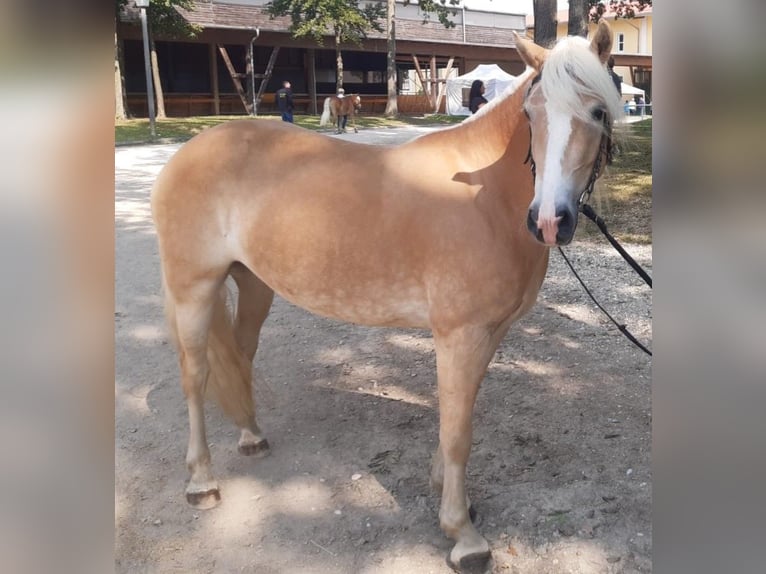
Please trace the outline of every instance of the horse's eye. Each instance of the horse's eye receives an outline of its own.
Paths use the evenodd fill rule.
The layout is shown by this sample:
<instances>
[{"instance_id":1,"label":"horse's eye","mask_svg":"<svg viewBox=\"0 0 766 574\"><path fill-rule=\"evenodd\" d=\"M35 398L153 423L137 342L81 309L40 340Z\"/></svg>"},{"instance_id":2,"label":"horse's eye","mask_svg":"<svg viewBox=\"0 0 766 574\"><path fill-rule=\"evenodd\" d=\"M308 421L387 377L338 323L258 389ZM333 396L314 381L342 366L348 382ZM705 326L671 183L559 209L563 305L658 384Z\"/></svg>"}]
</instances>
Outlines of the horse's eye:
<instances>
[{"instance_id":1,"label":"horse's eye","mask_svg":"<svg viewBox=\"0 0 766 574\"><path fill-rule=\"evenodd\" d=\"M603 108L597 107L599 108L595 108L592 112L592 117L597 121L603 121L603 120L605 116L605 111Z\"/></svg>"}]
</instances>

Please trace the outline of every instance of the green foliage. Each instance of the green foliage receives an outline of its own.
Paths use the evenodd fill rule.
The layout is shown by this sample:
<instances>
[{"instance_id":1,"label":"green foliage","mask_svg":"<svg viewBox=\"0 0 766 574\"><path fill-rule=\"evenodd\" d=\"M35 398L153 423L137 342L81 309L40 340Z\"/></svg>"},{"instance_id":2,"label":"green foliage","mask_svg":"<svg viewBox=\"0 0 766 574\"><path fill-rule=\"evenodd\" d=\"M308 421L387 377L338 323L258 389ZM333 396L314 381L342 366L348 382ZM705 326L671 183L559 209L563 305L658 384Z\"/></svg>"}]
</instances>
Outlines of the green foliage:
<instances>
[{"instance_id":1,"label":"green foliage","mask_svg":"<svg viewBox=\"0 0 766 574\"><path fill-rule=\"evenodd\" d=\"M273 0L265 6L272 19L278 16L290 16L292 23L289 30L296 37L311 37L321 46L324 38L330 32L344 42L352 42L358 44L365 38L368 30L384 31L379 20L385 18L386 8L382 2L360 6L359 0Z\"/></svg>"},{"instance_id":2,"label":"green foliage","mask_svg":"<svg viewBox=\"0 0 766 574\"><path fill-rule=\"evenodd\" d=\"M596 24L601 18L607 9L607 4L610 11L615 12L615 18L634 18L636 14L645 8L652 5L653 0L588 0L590 20Z\"/></svg>"},{"instance_id":3,"label":"green foliage","mask_svg":"<svg viewBox=\"0 0 766 574\"><path fill-rule=\"evenodd\" d=\"M418 0L419 9L424 13L424 23L429 20L432 13L436 15L439 21L447 28L451 28L456 25L449 19L458 12L447 5L456 6L459 4L459 0ZM404 0L405 5L410 4L410 0Z\"/></svg>"},{"instance_id":4,"label":"green foliage","mask_svg":"<svg viewBox=\"0 0 766 574\"><path fill-rule=\"evenodd\" d=\"M147 13L148 20L153 34L157 33L175 38L189 38L194 37L201 32L202 28L196 25L189 24L174 8L178 7L191 11L195 8L193 0L151 0ZM129 0L115 0L115 14L119 15L128 5Z\"/></svg>"},{"instance_id":5,"label":"green foliage","mask_svg":"<svg viewBox=\"0 0 766 574\"><path fill-rule=\"evenodd\" d=\"M202 28L198 26L190 24L184 19L180 15L175 9L176 6L188 10L194 10L194 2L191 0L152 0L147 11L150 25L153 33L165 35L176 38L189 37L194 37L201 32Z\"/></svg>"}]
</instances>

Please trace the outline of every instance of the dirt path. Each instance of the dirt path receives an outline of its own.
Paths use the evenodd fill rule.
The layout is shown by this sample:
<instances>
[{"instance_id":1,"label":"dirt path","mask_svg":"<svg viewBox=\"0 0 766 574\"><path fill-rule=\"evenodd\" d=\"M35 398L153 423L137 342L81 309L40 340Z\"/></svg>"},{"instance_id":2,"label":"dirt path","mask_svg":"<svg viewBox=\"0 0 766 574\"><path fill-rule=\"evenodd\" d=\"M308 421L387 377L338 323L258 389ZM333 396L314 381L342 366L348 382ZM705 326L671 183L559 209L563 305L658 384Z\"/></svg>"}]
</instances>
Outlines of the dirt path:
<instances>
[{"instance_id":1,"label":"dirt path","mask_svg":"<svg viewBox=\"0 0 766 574\"><path fill-rule=\"evenodd\" d=\"M218 508L202 513L185 505L187 418L174 352L166 337L160 297L157 247L149 213L148 194L153 178L178 145L120 148L116 150L116 483L115 487L116 567L119 572L396 573L450 572L443 560L451 545L438 528L438 500L428 488L428 470L437 435L434 352L430 334L424 331L364 328L317 318L278 298L265 325L256 363L259 422L274 449L264 460L253 460L236 453L237 431L214 405L208 409L208 436L223 500ZM493 547L495 572L536 573L650 572L651 566L651 446L650 360L634 348L595 310L555 252L536 308L510 331L492 362L476 405L474 445L468 471L468 491L483 520L480 529ZM613 251L599 243L573 245L567 251L601 301L643 341L651 340L651 296ZM400 142L426 130L413 128L358 134L368 141ZM627 246L643 264L651 265L651 247Z\"/></svg>"}]
</instances>

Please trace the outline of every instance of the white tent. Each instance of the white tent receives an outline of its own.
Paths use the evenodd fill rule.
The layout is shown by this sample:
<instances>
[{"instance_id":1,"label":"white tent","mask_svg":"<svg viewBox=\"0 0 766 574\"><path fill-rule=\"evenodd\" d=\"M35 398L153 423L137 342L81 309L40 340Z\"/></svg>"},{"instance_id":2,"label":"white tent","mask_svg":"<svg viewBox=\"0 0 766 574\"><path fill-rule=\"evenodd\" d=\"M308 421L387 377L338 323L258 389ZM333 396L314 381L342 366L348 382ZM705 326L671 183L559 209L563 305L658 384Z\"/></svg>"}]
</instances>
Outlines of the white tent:
<instances>
[{"instance_id":1,"label":"white tent","mask_svg":"<svg viewBox=\"0 0 766 574\"><path fill-rule=\"evenodd\" d=\"M505 72L497 64L480 64L473 70L459 77L446 79L446 114L451 115L472 115L466 104L464 107L464 89L466 101L472 82L477 79L482 80L485 86L484 97L490 102L509 87L515 84L516 77Z\"/></svg>"},{"instance_id":2,"label":"white tent","mask_svg":"<svg viewBox=\"0 0 766 574\"><path fill-rule=\"evenodd\" d=\"M623 82L621 85L621 95L638 95L645 96L645 91L639 88L630 85Z\"/></svg>"}]
</instances>

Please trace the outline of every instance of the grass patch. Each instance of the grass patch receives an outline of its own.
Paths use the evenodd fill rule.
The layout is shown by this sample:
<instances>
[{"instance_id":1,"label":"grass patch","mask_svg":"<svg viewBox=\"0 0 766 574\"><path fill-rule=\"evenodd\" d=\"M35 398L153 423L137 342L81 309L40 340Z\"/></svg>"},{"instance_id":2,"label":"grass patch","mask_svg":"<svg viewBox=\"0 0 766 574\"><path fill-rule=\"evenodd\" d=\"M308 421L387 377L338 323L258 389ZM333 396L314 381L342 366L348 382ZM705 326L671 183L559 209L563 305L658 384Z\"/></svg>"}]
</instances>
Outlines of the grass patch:
<instances>
[{"instance_id":1,"label":"grass patch","mask_svg":"<svg viewBox=\"0 0 766 574\"><path fill-rule=\"evenodd\" d=\"M597 184L596 190L590 202L598 213L607 223L610 233L622 241L641 243L651 243L652 239L651 215L652 195L652 119L621 126L616 139L620 150ZM586 218L582 217L577 233L577 237L595 237L601 234L597 227Z\"/></svg>"},{"instance_id":2,"label":"grass patch","mask_svg":"<svg viewBox=\"0 0 766 574\"><path fill-rule=\"evenodd\" d=\"M185 141L207 128L236 119L245 119L249 116L203 116L179 118L169 118L156 121L157 140ZM451 116L435 114L420 116L400 116L395 119L389 119L381 116L363 115L357 117L357 125L361 128L390 128L410 126L435 125L449 125L460 123L464 118L460 116ZM115 140L116 144L135 143L151 143L149 119L132 119L115 122ZM295 115L295 124L308 129L319 130L319 116L307 115ZM260 121L282 121L279 115L264 115L256 118Z\"/></svg>"}]
</instances>

